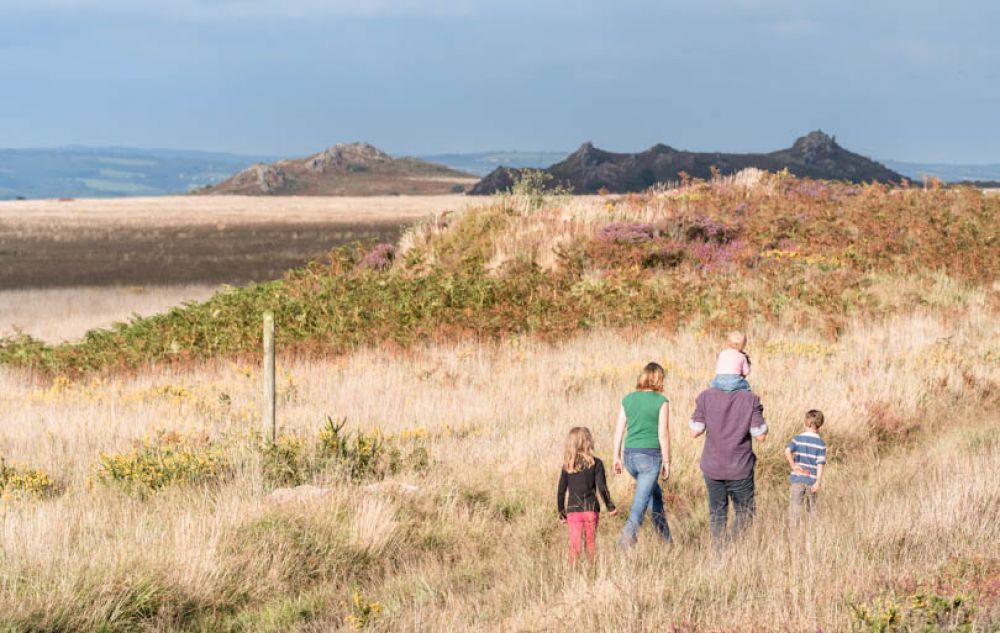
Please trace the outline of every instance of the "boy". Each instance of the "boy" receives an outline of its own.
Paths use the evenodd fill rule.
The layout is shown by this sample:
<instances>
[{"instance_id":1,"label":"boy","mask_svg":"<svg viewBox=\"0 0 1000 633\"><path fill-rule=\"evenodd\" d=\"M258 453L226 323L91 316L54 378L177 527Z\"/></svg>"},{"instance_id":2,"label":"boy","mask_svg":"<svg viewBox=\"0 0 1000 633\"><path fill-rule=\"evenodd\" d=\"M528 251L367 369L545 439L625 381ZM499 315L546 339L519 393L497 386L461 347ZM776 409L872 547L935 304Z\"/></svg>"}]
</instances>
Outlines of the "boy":
<instances>
[{"instance_id":1,"label":"boy","mask_svg":"<svg viewBox=\"0 0 1000 633\"><path fill-rule=\"evenodd\" d=\"M791 439L785 450L785 456L791 469L790 482L789 520L796 525L801 515L802 506L805 505L807 512L812 513L816 504L816 496L819 489L826 458L826 445L818 433L824 422L823 413L815 409L807 412L805 418L805 430Z\"/></svg>"}]
</instances>

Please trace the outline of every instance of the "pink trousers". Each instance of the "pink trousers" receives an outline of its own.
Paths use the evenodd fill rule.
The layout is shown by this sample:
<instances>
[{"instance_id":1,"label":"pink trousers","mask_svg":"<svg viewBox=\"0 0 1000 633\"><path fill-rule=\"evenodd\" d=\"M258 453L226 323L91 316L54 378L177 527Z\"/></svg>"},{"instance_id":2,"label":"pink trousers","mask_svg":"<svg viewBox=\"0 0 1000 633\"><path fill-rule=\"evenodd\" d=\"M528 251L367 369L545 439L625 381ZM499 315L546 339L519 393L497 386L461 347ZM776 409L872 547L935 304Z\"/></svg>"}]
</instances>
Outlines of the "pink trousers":
<instances>
[{"instance_id":1,"label":"pink trousers","mask_svg":"<svg viewBox=\"0 0 1000 633\"><path fill-rule=\"evenodd\" d=\"M576 562L582 550L582 540L585 539L588 558L594 559L596 551L596 533L599 522L599 512L571 512L566 515L569 532L569 556L570 562Z\"/></svg>"}]
</instances>

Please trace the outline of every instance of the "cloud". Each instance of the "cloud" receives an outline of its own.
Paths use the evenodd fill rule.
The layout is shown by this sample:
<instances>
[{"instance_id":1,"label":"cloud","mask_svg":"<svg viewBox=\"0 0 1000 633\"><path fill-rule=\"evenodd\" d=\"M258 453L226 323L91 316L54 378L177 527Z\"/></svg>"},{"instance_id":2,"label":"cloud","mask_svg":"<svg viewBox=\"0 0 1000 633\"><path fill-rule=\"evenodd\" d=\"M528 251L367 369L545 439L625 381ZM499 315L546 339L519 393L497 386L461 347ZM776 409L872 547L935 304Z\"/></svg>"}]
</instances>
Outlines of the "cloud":
<instances>
[{"instance_id":1,"label":"cloud","mask_svg":"<svg viewBox=\"0 0 1000 633\"><path fill-rule=\"evenodd\" d=\"M252 19L301 19L345 16L366 17L401 16L443 16L471 14L484 0L219 0L30 0L0 0L0 10L9 15L51 15L89 13L100 15L151 16L182 20L209 21Z\"/></svg>"}]
</instances>

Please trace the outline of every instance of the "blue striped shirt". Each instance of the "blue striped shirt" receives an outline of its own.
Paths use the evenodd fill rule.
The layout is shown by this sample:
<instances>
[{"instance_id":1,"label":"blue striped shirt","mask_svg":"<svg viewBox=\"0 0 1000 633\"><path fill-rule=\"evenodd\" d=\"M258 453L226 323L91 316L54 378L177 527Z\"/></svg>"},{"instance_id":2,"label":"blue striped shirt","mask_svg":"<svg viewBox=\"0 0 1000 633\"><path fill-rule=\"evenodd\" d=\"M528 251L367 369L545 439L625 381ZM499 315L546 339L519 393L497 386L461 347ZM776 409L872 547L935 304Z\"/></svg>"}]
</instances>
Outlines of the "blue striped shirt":
<instances>
[{"instance_id":1,"label":"blue striped shirt","mask_svg":"<svg viewBox=\"0 0 1000 633\"><path fill-rule=\"evenodd\" d=\"M790 477L790 482L811 485L815 483L817 467L826 463L826 444L818 434L810 431L806 431L797 435L788 442L787 448L791 451L794 463L810 473L809 477L793 473Z\"/></svg>"}]
</instances>

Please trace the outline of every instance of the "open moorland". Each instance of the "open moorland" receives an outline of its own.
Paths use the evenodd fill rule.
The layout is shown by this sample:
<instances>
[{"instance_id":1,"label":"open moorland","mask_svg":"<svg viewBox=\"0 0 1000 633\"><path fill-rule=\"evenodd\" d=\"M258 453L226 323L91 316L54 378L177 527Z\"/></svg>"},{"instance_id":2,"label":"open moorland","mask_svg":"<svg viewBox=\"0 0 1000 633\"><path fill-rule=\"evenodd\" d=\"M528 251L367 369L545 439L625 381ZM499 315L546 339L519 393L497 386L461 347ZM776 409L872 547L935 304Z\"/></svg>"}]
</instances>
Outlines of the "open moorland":
<instances>
[{"instance_id":1,"label":"open moorland","mask_svg":"<svg viewBox=\"0 0 1000 633\"><path fill-rule=\"evenodd\" d=\"M0 630L21 631L650 631L995 631L1000 619L1000 492L991 474L1000 466L1000 285L996 276L1000 200L970 189L887 189L747 173L671 190L617 198L559 199L527 190L417 224L394 245L342 249L271 282L227 289L206 301L89 334L78 343L52 344L22 335L0 342L0 496ZM569 425L586 424L594 431L598 455L609 461L614 415L642 364L654 358L666 366L674 469L665 489L675 545L665 549L643 529L637 549L622 554L613 545L624 518L602 517L597 565L569 568L554 497L563 437ZM751 333L752 384L764 404L772 436L758 449L758 517L745 539L718 553L710 548L698 443L683 432L696 395L710 378L723 331L738 325ZM787 474L781 451L809 407L824 410L830 457L819 513L803 530L786 526ZM275 310L279 344L278 401L280 436L274 443L260 437L260 315ZM610 485L616 502L628 503L631 481L618 477ZM318 487L282 501L272 491L301 483Z\"/></svg>"},{"instance_id":2,"label":"open moorland","mask_svg":"<svg viewBox=\"0 0 1000 633\"><path fill-rule=\"evenodd\" d=\"M0 202L0 290L28 288L117 285L155 286L175 284L239 284L275 278L336 246L354 242L395 241L405 225L443 210L462 208L466 203L462 196L396 196L356 198L266 198L235 196L180 196L151 198L55 200Z\"/></svg>"}]
</instances>

